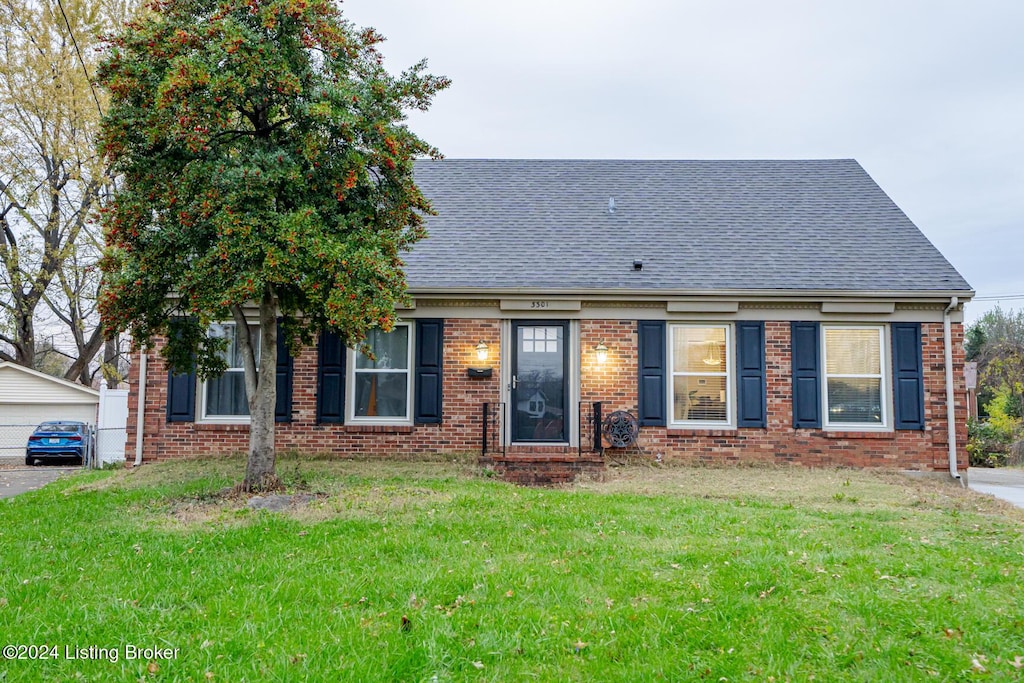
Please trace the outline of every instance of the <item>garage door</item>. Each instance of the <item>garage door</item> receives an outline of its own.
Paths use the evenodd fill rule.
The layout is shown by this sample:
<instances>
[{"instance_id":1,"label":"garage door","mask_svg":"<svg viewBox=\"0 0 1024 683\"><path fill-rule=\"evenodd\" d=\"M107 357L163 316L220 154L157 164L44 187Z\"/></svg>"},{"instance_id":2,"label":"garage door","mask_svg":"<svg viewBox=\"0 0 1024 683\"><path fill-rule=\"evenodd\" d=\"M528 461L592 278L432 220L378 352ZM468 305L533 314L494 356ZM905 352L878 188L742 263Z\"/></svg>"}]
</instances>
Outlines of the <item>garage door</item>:
<instances>
[{"instance_id":1,"label":"garage door","mask_svg":"<svg viewBox=\"0 0 1024 683\"><path fill-rule=\"evenodd\" d=\"M9 464L24 463L25 447L29 436L38 424L46 421L63 420L77 421L94 424L96 419L96 404L86 404L42 405L36 404L0 404L0 463Z\"/></svg>"}]
</instances>

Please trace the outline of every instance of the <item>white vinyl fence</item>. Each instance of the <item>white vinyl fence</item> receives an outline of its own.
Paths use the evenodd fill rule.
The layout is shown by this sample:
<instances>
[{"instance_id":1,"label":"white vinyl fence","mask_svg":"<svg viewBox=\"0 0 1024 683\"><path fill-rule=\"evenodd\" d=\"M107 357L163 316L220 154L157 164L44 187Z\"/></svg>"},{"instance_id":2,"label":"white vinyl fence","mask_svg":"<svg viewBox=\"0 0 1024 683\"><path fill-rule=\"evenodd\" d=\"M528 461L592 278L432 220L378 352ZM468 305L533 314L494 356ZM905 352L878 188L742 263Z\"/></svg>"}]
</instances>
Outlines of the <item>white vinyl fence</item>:
<instances>
[{"instance_id":1,"label":"white vinyl fence","mask_svg":"<svg viewBox=\"0 0 1024 683\"><path fill-rule=\"evenodd\" d=\"M96 435L96 465L101 467L107 464L125 461L125 448L127 440L127 433L126 428L128 416L128 389L108 389L106 381L102 380L100 390L100 397Z\"/></svg>"}]
</instances>

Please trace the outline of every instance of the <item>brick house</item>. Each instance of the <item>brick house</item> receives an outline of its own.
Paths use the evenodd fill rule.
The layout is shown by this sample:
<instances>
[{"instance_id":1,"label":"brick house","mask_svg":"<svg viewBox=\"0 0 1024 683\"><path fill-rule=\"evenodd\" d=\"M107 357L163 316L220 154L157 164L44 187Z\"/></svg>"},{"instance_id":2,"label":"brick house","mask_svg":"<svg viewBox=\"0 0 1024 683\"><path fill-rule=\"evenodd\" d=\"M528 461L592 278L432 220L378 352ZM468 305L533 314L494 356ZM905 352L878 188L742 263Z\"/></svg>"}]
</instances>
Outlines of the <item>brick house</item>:
<instances>
[{"instance_id":1,"label":"brick house","mask_svg":"<svg viewBox=\"0 0 1024 683\"><path fill-rule=\"evenodd\" d=\"M278 360L278 448L314 453L363 454L474 452L513 479L560 478L602 463L604 417L626 410L640 429L632 447L652 457L688 461L749 461L893 468L954 474L966 465L963 388L963 304L973 296L972 288L855 161L599 161L446 160L417 162L417 181L439 214L428 221L429 236L406 257L412 304L392 333L372 332L373 362L324 334L316 346L282 353ZM185 455L244 451L247 445L248 420L240 362L218 379L203 382L190 375L170 376L158 353L133 363L129 455L138 462ZM234 338L230 322L211 331ZM141 392L146 413L136 412Z\"/></svg>"}]
</instances>

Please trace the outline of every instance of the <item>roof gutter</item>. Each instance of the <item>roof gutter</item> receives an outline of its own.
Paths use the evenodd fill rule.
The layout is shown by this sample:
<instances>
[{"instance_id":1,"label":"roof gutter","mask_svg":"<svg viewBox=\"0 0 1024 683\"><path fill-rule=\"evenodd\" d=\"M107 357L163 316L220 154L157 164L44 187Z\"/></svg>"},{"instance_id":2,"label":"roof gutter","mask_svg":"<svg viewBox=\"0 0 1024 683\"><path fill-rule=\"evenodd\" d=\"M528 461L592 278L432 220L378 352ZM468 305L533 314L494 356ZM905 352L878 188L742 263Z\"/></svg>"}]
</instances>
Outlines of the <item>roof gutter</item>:
<instances>
[{"instance_id":1,"label":"roof gutter","mask_svg":"<svg viewBox=\"0 0 1024 683\"><path fill-rule=\"evenodd\" d=\"M947 435L950 476L954 479L960 481L963 486L963 481L957 469L955 406L955 398L953 374L953 360L951 332L951 312L959 305L958 297L953 296L944 311L943 319L945 380L946 385Z\"/></svg>"},{"instance_id":2,"label":"roof gutter","mask_svg":"<svg viewBox=\"0 0 1024 683\"><path fill-rule=\"evenodd\" d=\"M505 296L537 296L554 297L561 296L612 297L633 296L660 299L667 297L719 297L782 298L800 300L828 298L903 299L923 301L955 297L964 303L975 296L974 290L810 290L788 289L706 289L596 288L490 287L419 287L412 285L407 288L410 296L443 296L448 299L463 296L498 297Z\"/></svg>"},{"instance_id":3,"label":"roof gutter","mask_svg":"<svg viewBox=\"0 0 1024 683\"><path fill-rule=\"evenodd\" d=\"M143 444L146 398L148 353L144 346L140 350L140 370L138 391L137 418L135 453L134 467L142 465L143 451Z\"/></svg>"}]
</instances>

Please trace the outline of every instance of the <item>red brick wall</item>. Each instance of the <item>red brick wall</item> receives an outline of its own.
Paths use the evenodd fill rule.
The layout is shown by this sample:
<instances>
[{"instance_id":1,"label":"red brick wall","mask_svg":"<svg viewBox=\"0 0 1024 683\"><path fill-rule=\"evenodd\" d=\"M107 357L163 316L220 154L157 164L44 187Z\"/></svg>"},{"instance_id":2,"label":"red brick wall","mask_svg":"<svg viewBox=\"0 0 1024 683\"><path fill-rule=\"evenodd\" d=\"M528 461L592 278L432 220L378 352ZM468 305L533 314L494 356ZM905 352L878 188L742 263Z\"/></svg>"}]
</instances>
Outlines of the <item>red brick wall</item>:
<instances>
[{"instance_id":1,"label":"red brick wall","mask_svg":"<svg viewBox=\"0 0 1024 683\"><path fill-rule=\"evenodd\" d=\"M790 322L767 322L766 333L768 427L710 431L642 427L640 444L645 454L689 462L753 461L797 463L812 466L875 466L929 471L947 469L942 324L923 324L926 430L881 433L827 432L820 430L794 430L791 423ZM447 319L444 328L443 424L408 427L379 427L316 424L316 348L307 348L294 359L293 422L278 424L276 437L279 450L293 449L308 453L384 455L435 452L480 452L483 402L500 402L500 320ZM580 399L588 410L591 402L602 401L604 413L619 409L637 412L637 324L635 320L580 321ZM147 460L247 450L248 428L243 425L166 423L166 366L155 352L149 360L143 459ZM962 324L953 324L954 362L958 417L967 415L963 377ZM139 363L132 363L128 458L133 461ZM488 343L491 378L468 378L467 367L478 365L475 348L480 339ZM966 427L962 421L957 432L960 467L966 467ZM608 361L599 365L592 348L602 340L609 349ZM593 443L590 426L580 425L583 444Z\"/></svg>"},{"instance_id":2,"label":"red brick wall","mask_svg":"<svg viewBox=\"0 0 1024 683\"><path fill-rule=\"evenodd\" d=\"M636 415L638 406L637 387L638 381L637 320L595 321L585 320L580 323L581 370L580 400L584 405L584 412L588 411L591 403L602 402L602 413L606 416L614 411L625 410ZM593 444L593 431L590 421L584 418L581 430L583 444ZM609 349L606 362L600 364L593 349L602 341Z\"/></svg>"},{"instance_id":3,"label":"red brick wall","mask_svg":"<svg viewBox=\"0 0 1024 683\"><path fill-rule=\"evenodd\" d=\"M792 425L792 390L789 322L766 322L767 403L767 428L744 428L720 430L672 429L661 427L645 427L640 430L640 446L647 454L696 463L715 462L789 462L812 466L884 467L927 471L948 469L943 336L941 324L922 324L926 428L922 431L898 431L875 433L794 429ZM615 332L616 363L621 362L621 367L604 369L600 374L587 378L585 361L581 399L607 401L612 409L637 410L636 349L637 337L624 326L618 327L603 322L582 324L581 343L584 350L597 343L597 337ZM958 466L966 468L966 395L963 383L963 326L957 323L953 326L954 370L957 415L964 418L957 427Z\"/></svg>"},{"instance_id":4,"label":"red brick wall","mask_svg":"<svg viewBox=\"0 0 1024 683\"><path fill-rule=\"evenodd\" d=\"M477 452L481 442L481 405L500 400L500 322L493 320L452 319L444 321L443 424L396 427L316 424L317 347L306 348L294 358L293 383L293 420L289 423L277 423L275 439L279 451L293 449L308 453L349 455L360 454L381 455L434 452ZM144 438L144 461L168 458L245 451L248 447L248 427L244 425L166 423L167 366L154 350L149 357ZM128 460L134 460L139 363L133 363L130 375ZM467 367L480 364L476 358L476 346L483 339L489 346L488 364L494 368L491 378L468 378Z\"/></svg>"}]
</instances>

